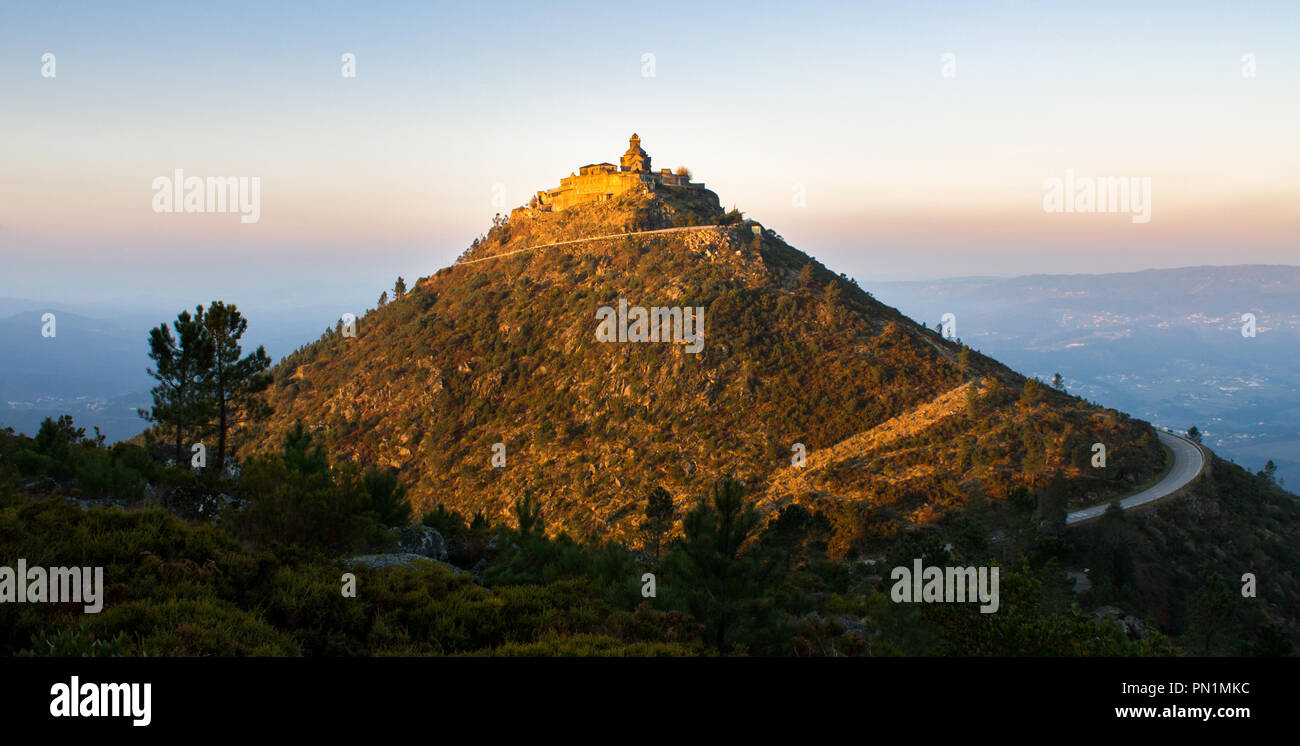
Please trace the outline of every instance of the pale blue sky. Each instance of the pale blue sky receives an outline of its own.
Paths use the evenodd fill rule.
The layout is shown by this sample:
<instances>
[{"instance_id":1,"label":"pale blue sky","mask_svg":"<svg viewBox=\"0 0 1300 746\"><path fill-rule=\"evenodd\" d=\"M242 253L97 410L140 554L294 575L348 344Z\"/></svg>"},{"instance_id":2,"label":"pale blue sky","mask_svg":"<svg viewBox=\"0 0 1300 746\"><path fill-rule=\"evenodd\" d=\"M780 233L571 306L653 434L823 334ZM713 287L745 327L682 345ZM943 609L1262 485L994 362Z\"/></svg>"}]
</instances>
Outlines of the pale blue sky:
<instances>
[{"instance_id":1,"label":"pale blue sky","mask_svg":"<svg viewBox=\"0 0 1300 746\"><path fill-rule=\"evenodd\" d=\"M397 273L413 279L448 263L491 221L493 184L502 184L511 207L583 164L617 158L635 129L658 167L687 166L722 197L830 265L864 281L974 274L1126 270L1191 264L1298 263L1300 176L1300 3L1054 3L1006 1L950 3L293 3L3 3L0 11L0 295L46 298L163 295L194 303L216 297L325 302L341 297L369 302ZM157 215L150 210L151 180L178 168L194 175L250 175L262 180L262 221L246 226L229 216ZM1044 215L1041 182L1068 169L1084 174L1153 177L1153 218L1143 227L1117 215ZM340 55L356 54L357 78L340 76ZM57 57L57 78L40 76L42 53ZM1258 75L1243 78L1241 56L1255 54ZM940 75L945 53L956 55L956 77ZM655 54L655 77L642 76L642 54ZM795 184L805 188L807 207L791 204Z\"/></svg>"}]
</instances>

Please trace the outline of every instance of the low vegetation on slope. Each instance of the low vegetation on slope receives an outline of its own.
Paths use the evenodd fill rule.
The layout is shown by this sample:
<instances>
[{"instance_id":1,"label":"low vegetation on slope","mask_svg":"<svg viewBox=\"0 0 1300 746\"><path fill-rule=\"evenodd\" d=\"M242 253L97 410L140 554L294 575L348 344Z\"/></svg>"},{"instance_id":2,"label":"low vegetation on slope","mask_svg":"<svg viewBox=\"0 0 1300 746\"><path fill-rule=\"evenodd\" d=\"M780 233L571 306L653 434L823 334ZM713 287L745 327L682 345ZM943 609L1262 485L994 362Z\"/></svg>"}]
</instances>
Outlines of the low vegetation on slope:
<instances>
[{"instance_id":1,"label":"low vegetation on slope","mask_svg":"<svg viewBox=\"0 0 1300 746\"><path fill-rule=\"evenodd\" d=\"M1159 503L1152 509L1124 512L1110 511L1097 522L1072 530L1079 564L1089 567L1094 585L1082 600L1090 605L1112 604L1155 621L1163 629L1179 636L1187 652L1196 655L1289 655L1300 636L1300 581L1294 569L1300 565L1300 501L1280 489L1269 472L1249 473L1234 464L1215 458L1208 473L1186 496Z\"/></svg>"},{"instance_id":2,"label":"low vegetation on slope","mask_svg":"<svg viewBox=\"0 0 1300 746\"><path fill-rule=\"evenodd\" d=\"M0 603L0 655L304 655L327 656L390 655L1163 655L1177 652L1157 630L1125 628L1071 606L1061 572L1062 539L1044 531L1032 501L1011 500L1024 517L1012 540L990 542L978 516L959 516L928 532L910 533L878 561L845 563L827 557L827 517L793 504L768 517L759 516L741 483L723 478L699 496L682 517L683 535L656 543L656 556L634 554L616 543L584 544L545 532L546 515L533 499L516 500L508 525L442 508L421 516L422 535L445 548L445 559L398 554L358 557L357 552L390 552L397 533L384 524L398 519L387 485L359 481L345 464L330 468L306 434L297 430L277 454L263 457L235 481L163 465L134 445L104 448L93 440L29 439L0 431L0 552L34 566L96 566L104 568L103 610L85 615L78 603ZM881 566L910 564L914 557L932 563L1003 563L999 613L983 615L972 605L895 604ZM93 498L86 488L108 463L122 483ZM353 573L356 593L347 595L345 573ZM658 586L647 596L646 573L654 574ZM50 465L70 465L55 478Z\"/></svg>"},{"instance_id":3,"label":"low vegetation on slope","mask_svg":"<svg viewBox=\"0 0 1300 746\"><path fill-rule=\"evenodd\" d=\"M274 416L245 426L236 436L254 450L272 450L299 419L323 440L332 459L397 468L418 512L439 505L504 520L517 496L531 494L546 508L553 528L588 538L632 539L640 492L660 485L682 504L720 477L731 473L757 494L788 465L797 443L814 455L929 404L972 380L984 390L961 417L932 422L890 452L856 452L815 490L888 510L891 519L877 526L857 511L837 549L866 536L937 520L973 492L1002 498L1017 486L1040 488L1059 470L1079 498L1105 498L1159 473L1164 457L1148 425L1038 386L879 303L849 278L833 274L770 231L707 204L680 204L669 194L629 193L558 214L517 212L475 243L466 258L481 259L576 237L706 223L715 229L620 238L528 251L444 269L359 320L355 338L333 331L281 361L266 399ZM698 355L679 344L607 344L595 340L596 310L623 300L632 305L703 308L705 342ZM1078 468L1079 458L1097 441L1110 448L1110 467L1095 471ZM495 443L504 447L505 467L494 468Z\"/></svg>"}]
</instances>

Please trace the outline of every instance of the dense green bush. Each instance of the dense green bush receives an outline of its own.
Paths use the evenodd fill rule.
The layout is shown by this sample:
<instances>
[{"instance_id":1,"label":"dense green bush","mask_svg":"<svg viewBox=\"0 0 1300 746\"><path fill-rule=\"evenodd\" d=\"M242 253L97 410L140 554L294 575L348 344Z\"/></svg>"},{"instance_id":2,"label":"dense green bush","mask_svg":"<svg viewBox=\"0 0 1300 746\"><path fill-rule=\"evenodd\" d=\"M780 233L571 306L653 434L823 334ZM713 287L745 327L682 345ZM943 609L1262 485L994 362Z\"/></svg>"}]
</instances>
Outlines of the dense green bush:
<instances>
[{"instance_id":1,"label":"dense green bush","mask_svg":"<svg viewBox=\"0 0 1300 746\"><path fill-rule=\"evenodd\" d=\"M241 494L251 502L251 507L230 519L240 536L263 546L286 546L330 554L374 548L386 544L386 526L406 524L411 510L404 498L404 490L391 472L372 468L363 474L352 464L330 469L323 448L314 444L312 436L299 424L287 434L281 454L254 456L244 466L240 484Z\"/></svg>"}]
</instances>

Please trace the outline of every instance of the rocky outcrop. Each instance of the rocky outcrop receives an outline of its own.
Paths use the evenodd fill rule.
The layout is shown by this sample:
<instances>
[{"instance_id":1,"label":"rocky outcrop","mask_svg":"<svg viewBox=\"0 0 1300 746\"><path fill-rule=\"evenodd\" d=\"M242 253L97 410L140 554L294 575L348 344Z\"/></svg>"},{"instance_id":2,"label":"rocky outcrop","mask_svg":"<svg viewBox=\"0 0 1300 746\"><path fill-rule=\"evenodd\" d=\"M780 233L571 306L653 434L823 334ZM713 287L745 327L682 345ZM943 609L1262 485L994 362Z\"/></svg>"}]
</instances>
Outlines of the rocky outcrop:
<instances>
[{"instance_id":1,"label":"rocky outcrop","mask_svg":"<svg viewBox=\"0 0 1300 746\"><path fill-rule=\"evenodd\" d=\"M448 557L448 546L446 541L436 529L421 525L410 525L392 529L397 536L399 553L411 554L441 561L446 561Z\"/></svg>"},{"instance_id":2,"label":"rocky outcrop","mask_svg":"<svg viewBox=\"0 0 1300 746\"><path fill-rule=\"evenodd\" d=\"M344 561L347 566L371 569L394 567L412 567L421 562L431 562L430 558L418 554L398 552L384 554L366 555L348 558Z\"/></svg>"},{"instance_id":3,"label":"rocky outcrop","mask_svg":"<svg viewBox=\"0 0 1300 746\"><path fill-rule=\"evenodd\" d=\"M1151 631L1141 619L1127 614L1117 607L1106 605L1094 610L1093 615L1097 620L1108 621L1118 626L1130 640L1144 640L1151 636Z\"/></svg>"},{"instance_id":4,"label":"rocky outcrop","mask_svg":"<svg viewBox=\"0 0 1300 746\"><path fill-rule=\"evenodd\" d=\"M345 565L370 569L394 567L412 567L424 562L434 562L446 566L456 574L466 572L448 563L448 543L436 529L421 525L409 525L391 529L397 541L396 551L387 553L357 556L345 559Z\"/></svg>"}]
</instances>

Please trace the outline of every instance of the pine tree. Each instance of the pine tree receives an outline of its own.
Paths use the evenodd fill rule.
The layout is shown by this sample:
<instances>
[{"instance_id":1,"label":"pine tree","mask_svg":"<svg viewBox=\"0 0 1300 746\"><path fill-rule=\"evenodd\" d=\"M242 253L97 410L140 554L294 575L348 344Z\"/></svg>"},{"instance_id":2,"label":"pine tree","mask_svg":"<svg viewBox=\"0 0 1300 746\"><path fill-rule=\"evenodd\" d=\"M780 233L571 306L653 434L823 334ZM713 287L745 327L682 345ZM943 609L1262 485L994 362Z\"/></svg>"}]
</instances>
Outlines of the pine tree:
<instances>
[{"instance_id":1,"label":"pine tree","mask_svg":"<svg viewBox=\"0 0 1300 746\"><path fill-rule=\"evenodd\" d=\"M671 495L662 486L656 486L648 495L644 518L640 525L647 549L653 547L653 552L656 562L660 561L663 538L672 527L675 510Z\"/></svg>"},{"instance_id":2,"label":"pine tree","mask_svg":"<svg viewBox=\"0 0 1300 746\"><path fill-rule=\"evenodd\" d=\"M1196 655L1207 656L1229 647L1234 635L1234 594L1219 574L1211 574L1197 593L1193 595L1188 604L1189 623L1186 636L1192 650Z\"/></svg>"},{"instance_id":3,"label":"pine tree","mask_svg":"<svg viewBox=\"0 0 1300 746\"><path fill-rule=\"evenodd\" d=\"M1020 402L1022 405L1031 406L1039 401L1041 397L1041 382L1036 378L1027 378L1023 387Z\"/></svg>"},{"instance_id":4,"label":"pine tree","mask_svg":"<svg viewBox=\"0 0 1300 746\"><path fill-rule=\"evenodd\" d=\"M1052 381L1052 388L1063 393L1066 391L1064 381L1062 375L1058 372L1054 374Z\"/></svg>"},{"instance_id":5,"label":"pine tree","mask_svg":"<svg viewBox=\"0 0 1300 746\"><path fill-rule=\"evenodd\" d=\"M212 344L206 329L203 309L199 305L194 316L183 310L173 323L175 333L164 323L149 332L149 356L155 366L146 372L159 383L151 391L153 402L152 409L139 412L143 419L160 424L174 432L175 459L177 464L183 463L185 456L184 440L186 434L202 434L210 413L209 402L203 390L206 376L212 360Z\"/></svg>"},{"instance_id":6,"label":"pine tree","mask_svg":"<svg viewBox=\"0 0 1300 746\"><path fill-rule=\"evenodd\" d=\"M1055 472L1047 488L1039 499L1039 515L1043 524L1044 532L1050 535L1060 535L1065 531L1067 517L1066 510L1068 502L1068 489L1066 481L1060 472Z\"/></svg>"},{"instance_id":7,"label":"pine tree","mask_svg":"<svg viewBox=\"0 0 1300 746\"><path fill-rule=\"evenodd\" d=\"M394 300L399 300L403 298L407 291L406 283L403 277L399 276L396 281L394 287Z\"/></svg>"},{"instance_id":8,"label":"pine tree","mask_svg":"<svg viewBox=\"0 0 1300 746\"><path fill-rule=\"evenodd\" d=\"M545 524L540 504L527 490L523 497L515 501L513 507L520 534L527 535L534 533L544 533Z\"/></svg>"},{"instance_id":9,"label":"pine tree","mask_svg":"<svg viewBox=\"0 0 1300 746\"><path fill-rule=\"evenodd\" d=\"M71 415L64 414L59 417L57 421L49 417L44 418L36 435L33 439L33 445L38 453L52 458L59 462L67 461L71 447L82 441L85 436L84 428L79 428L75 426Z\"/></svg>"},{"instance_id":10,"label":"pine tree","mask_svg":"<svg viewBox=\"0 0 1300 746\"><path fill-rule=\"evenodd\" d=\"M783 558L783 567L788 572L794 565L794 561L813 522L813 517L806 508L796 503L785 506L769 523L763 532L763 540L777 551Z\"/></svg>"},{"instance_id":11,"label":"pine tree","mask_svg":"<svg viewBox=\"0 0 1300 746\"><path fill-rule=\"evenodd\" d=\"M378 300L377 307L379 308L383 308L387 305L388 301L388 294L387 289L381 293L381 295Z\"/></svg>"},{"instance_id":12,"label":"pine tree","mask_svg":"<svg viewBox=\"0 0 1300 746\"><path fill-rule=\"evenodd\" d=\"M1257 474L1270 484L1277 484L1276 476L1277 466L1271 459L1268 459L1263 469Z\"/></svg>"},{"instance_id":13,"label":"pine tree","mask_svg":"<svg viewBox=\"0 0 1300 746\"><path fill-rule=\"evenodd\" d=\"M301 420L296 420L294 428L286 433L282 447L282 455L285 465L291 470L304 475L322 474L330 470L327 455L321 446L313 444L313 437L305 428Z\"/></svg>"},{"instance_id":14,"label":"pine tree","mask_svg":"<svg viewBox=\"0 0 1300 746\"><path fill-rule=\"evenodd\" d=\"M744 502L744 485L730 478L723 478L713 485L711 499L704 499L684 517L684 539L673 547L666 561L670 575L687 600L692 615L704 624L705 640L711 642L724 655L731 645L729 636L743 623L754 621L755 617L747 612L758 612L756 601L761 595L765 571L755 552L743 550L758 531L760 519L752 504Z\"/></svg>"},{"instance_id":15,"label":"pine tree","mask_svg":"<svg viewBox=\"0 0 1300 746\"><path fill-rule=\"evenodd\" d=\"M406 488L400 483L396 470L372 466L366 470L362 478L362 485L369 499L369 507L385 526L403 526L410 522L411 507L406 498Z\"/></svg>"},{"instance_id":16,"label":"pine tree","mask_svg":"<svg viewBox=\"0 0 1300 746\"><path fill-rule=\"evenodd\" d=\"M204 326L212 342L211 364L206 372L204 388L215 410L217 441L216 465L218 470L224 467L230 425L242 417L255 418L266 414L266 406L254 396L269 384L270 380L264 373L272 363L261 346L254 352L243 358L240 341L247 328L247 322L234 305L228 305L220 301L213 301L204 318Z\"/></svg>"},{"instance_id":17,"label":"pine tree","mask_svg":"<svg viewBox=\"0 0 1300 746\"><path fill-rule=\"evenodd\" d=\"M1126 515L1117 500L1112 501L1098 522L1094 533L1094 543L1089 552L1089 574L1095 585L1092 598L1105 603L1115 602L1132 608L1136 603L1136 571L1130 548L1134 541L1134 537L1128 528Z\"/></svg>"},{"instance_id":18,"label":"pine tree","mask_svg":"<svg viewBox=\"0 0 1300 746\"><path fill-rule=\"evenodd\" d=\"M842 291L838 281L833 279L824 287L824 298L828 309L834 309L838 306Z\"/></svg>"},{"instance_id":19,"label":"pine tree","mask_svg":"<svg viewBox=\"0 0 1300 746\"><path fill-rule=\"evenodd\" d=\"M966 401L965 403L968 416L973 419L979 416L980 408L980 400L978 394L978 387L975 383L971 383L968 388L966 394Z\"/></svg>"}]
</instances>

